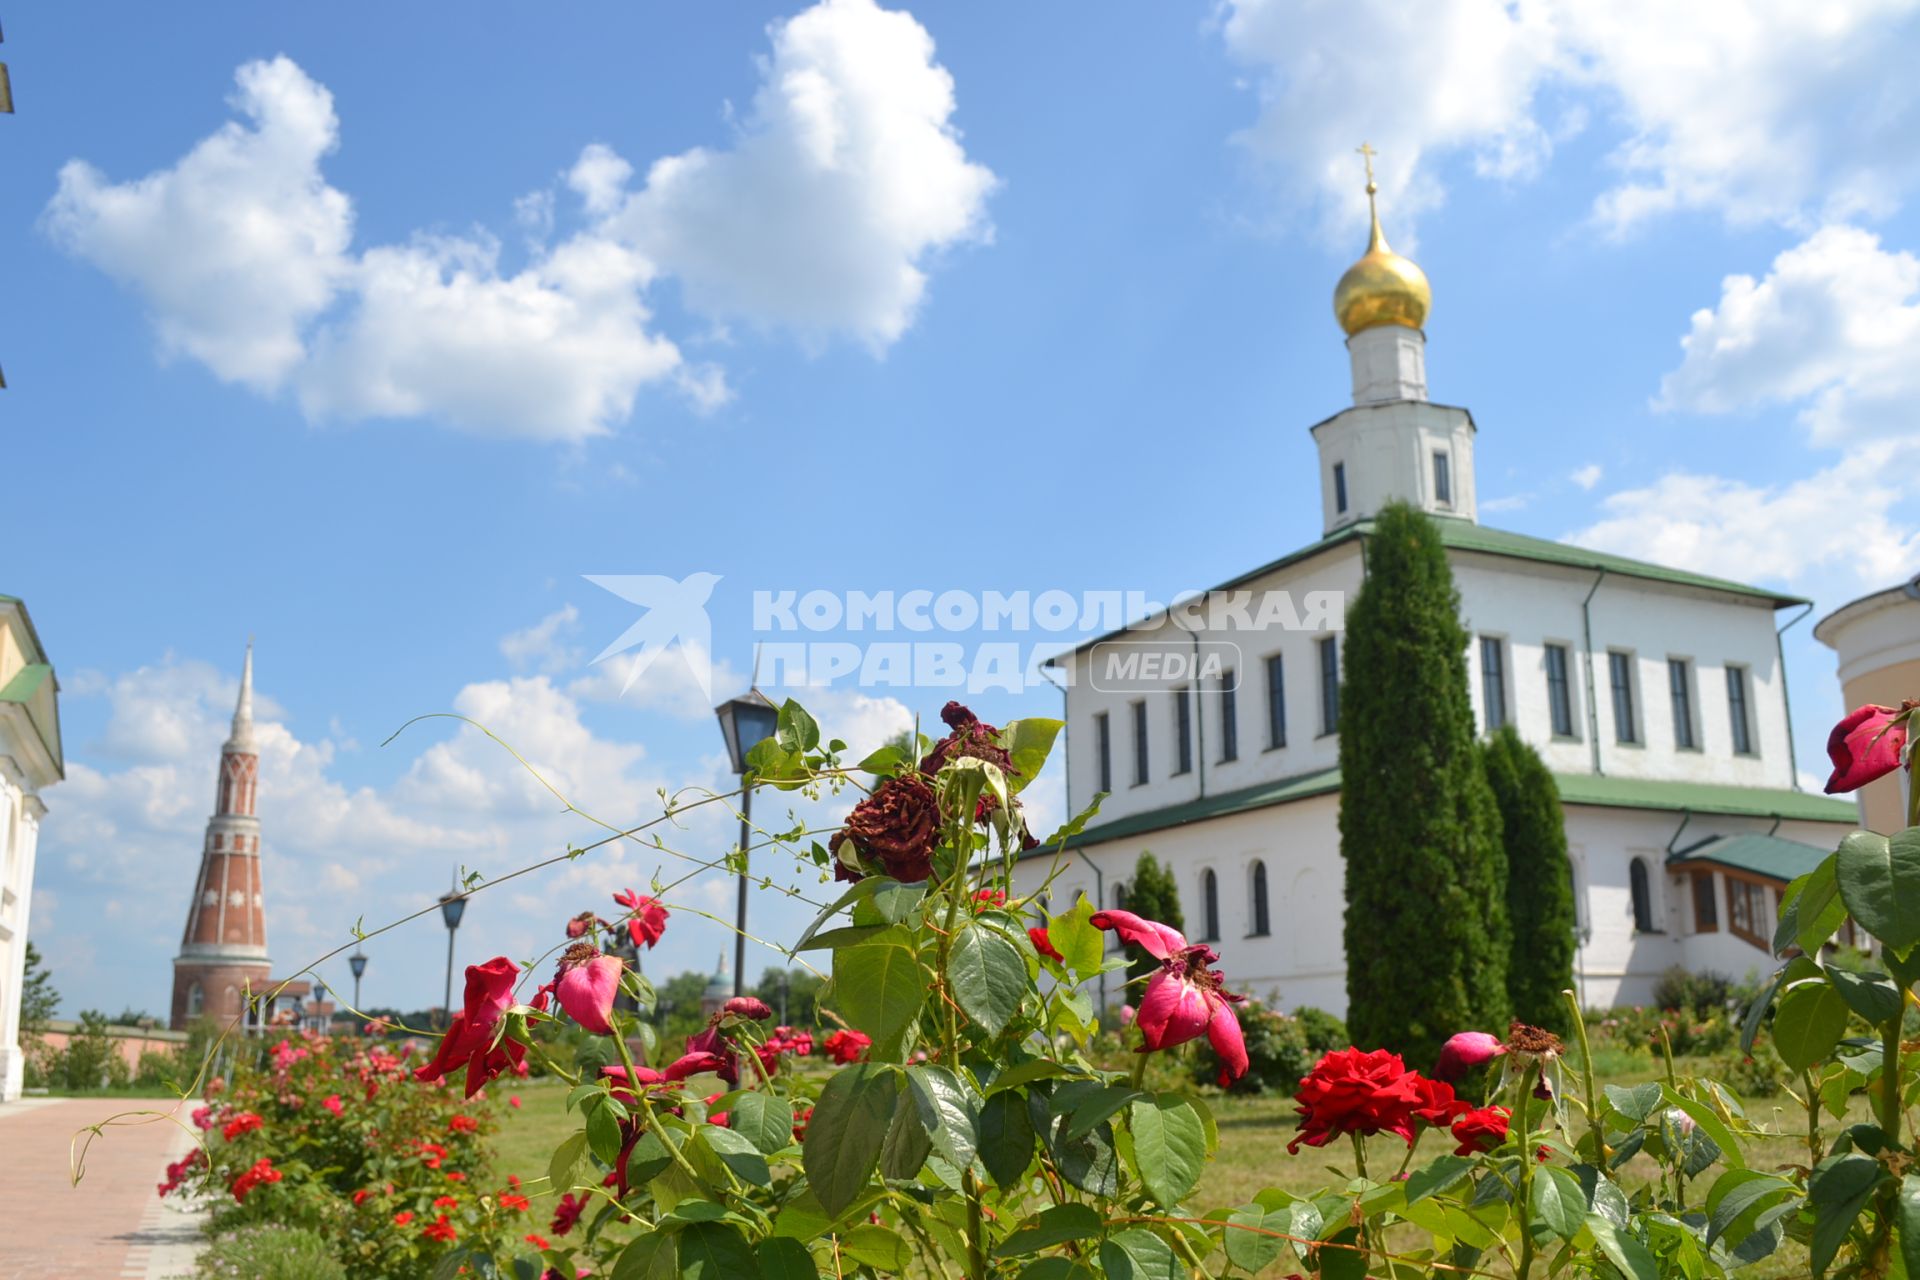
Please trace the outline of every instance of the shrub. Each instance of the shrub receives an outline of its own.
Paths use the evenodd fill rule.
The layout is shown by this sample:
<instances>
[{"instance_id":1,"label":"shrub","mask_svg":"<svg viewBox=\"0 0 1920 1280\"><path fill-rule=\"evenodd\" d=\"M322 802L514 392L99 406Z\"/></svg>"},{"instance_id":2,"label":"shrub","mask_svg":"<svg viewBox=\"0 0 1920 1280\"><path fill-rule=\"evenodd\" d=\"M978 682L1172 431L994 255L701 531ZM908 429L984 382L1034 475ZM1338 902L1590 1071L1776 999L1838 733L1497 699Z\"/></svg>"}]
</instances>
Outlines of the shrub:
<instances>
[{"instance_id":1,"label":"shrub","mask_svg":"<svg viewBox=\"0 0 1920 1280\"><path fill-rule=\"evenodd\" d=\"M313 1231L268 1224L243 1228L214 1242L198 1259L195 1280L345 1280L346 1272L330 1253L325 1240Z\"/></svg>"},{"instance_id":2,"label":"shrub","mask_svg":"<svg viewBox=\"0 0 1920 1280\"><path fill-rule=\"evenodd\" d=\"M1331 1013L1313 1006L1302 1006L1292 1011L1290 1016L1299 1023L1308 1048L1317 1056L1349 1045L1351 1041L1345 1022Z\"/></svg>"},{"instance_id":3,"label":"shrub","mask_svg":"<svg viewBox=\"0 0 1920 1280\"><path fill-rule=\"evenodd\" d=\"M1512 936L1507 983L1514 1018L1563 1034L1571 1030L1571 1013L1561 993L1573 985L1576 918L1564 816L1555 780L1538 753L1508 724L1481 745L1481 760L1500 815L1507 878L1506 901Z\"/></svg>"},{"instance_id":4,"label":"shrub","mask_svg":"<svg viewBox=\"0 0 1920 1280\"><path fill-rule=\"evenodd\" d=\"M1741 1053L1737 1048L1717 1056L1711 1065L1710 1076L1728 1085L1741 1099L1749 1100L1775 1097L1782 1091L1781 1072L1785 1069L1771 1048L1763 1042L1756 1042L1751 1054Z\"/></svg>"},{"instance_id":5,"label":"shrub","mask_svg":"<svg viewBox=\"0 0 1920 1280\"><path fill-rule=\"evenodd\" d=\"M1238 1010L1249 1061L1248 1072L1230 1086L1230 1092L1292 1094L1321 1054L1309 1044L1303 1022L1250 1000L1240 1005ZM1219 1078L1222 1063L1209 1045L1199 1052L1199 1083L1211 1085Z\"/></svg>"},{"instance_id":6,"label":"shrub","mask_svg":"<svg viewBox=\"0 0 1920 1280\"><path fill-rule=\"evenodd\" d=\"M1653 1003L1660 1009L1704 1014L1725 1012L1729 1007L1734 991L1734 981L1727 975L1711 971L1696 973L1677 966L1665 970L1653 990Z\"/></svg>"}]
</instances>

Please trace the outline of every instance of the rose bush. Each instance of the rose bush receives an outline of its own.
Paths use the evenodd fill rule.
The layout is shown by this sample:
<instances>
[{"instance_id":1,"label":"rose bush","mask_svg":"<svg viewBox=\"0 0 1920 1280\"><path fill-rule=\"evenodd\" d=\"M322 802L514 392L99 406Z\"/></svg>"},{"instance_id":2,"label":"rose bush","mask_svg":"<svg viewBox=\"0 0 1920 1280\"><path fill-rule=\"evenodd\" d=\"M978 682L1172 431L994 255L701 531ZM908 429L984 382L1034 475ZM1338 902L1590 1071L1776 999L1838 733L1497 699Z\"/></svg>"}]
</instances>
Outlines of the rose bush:
<instances>
[{"instance_id":1,"label":"rose bush","mask_svg":"<svg viewBox=\"0 0 1920 1280\"><path fill-rule=\"evenodd\" d=\"M1047 906L1057 855L1032 893L1015 892L1015 860L1060 851L1092 811L1041 843L1027 829L1019 794L1043 766L1060 725L1031 719L997 728L950 703L942 740L884 749L850 768L803 709L788 701L775 734L748 754L753 787L866 792L826 844L779 837L843 889L792 948L828 966L826 1073L794 1069L812 1046L755 999L732 1000L679 1045L660 1042L651 985L602 943L655 944L668 924L661 895L621 894L616 921L588 910L560 919L553 967L498 958L468 969L463 1007L432 1056L417 1064L370 1050L286 1040L208 1106L206 1162L171 1171L172 1183L205 1177L233 1194L226 1217L313 1222L347 1244L354 1274L779 1278L855 1274L1137 1280L1298 1268L1329 1280L1476 1274L1688 1280L1727 1276L1793 1243L1815 1274L1920 1275L1920 1179L1900 1107L1920 1097L1920 1078L1900 1033L1920 957L1920 825L1889 838L1860 832L1785 895L1776 947L1787 958L1744 1016L1745 1046L1764 1032L1813 1105L1804 1167L1748 1168L1742 1141L1758 1131L1724 1084L1679 1074L1663 1037L1664 1080L1596 1089L1588 1029L1566 994L1581 1049L1571 1069L1557 1037L1534 1027L1460 1028L1429 1072L1386 1050L1340 1047L1319 1057L1295 1089L1301 1158L1352 1160L1323 1191L1304 1196L1273 1188L1238 1206L1191 1203L1219 1136L1207 1102L1194 1091L1148 1085L1150 1063L1204 1045L1217 1085L1232 1086L1250 1067L1241 996L1221 978L1223 958L1161 922L1079 901ZM577 1126L558 1144L541 1185L476 1186L489 1083L537 1064L566 1081ZM1104 1068L1091 984L1124 968L1105 931L1140 945L1158 964L1127 996L1126 1065ZM1873 774L1909 708L1835 732L1837 779ZM1878 941L1886 972L1820 965L1821 946L1848 917ZM1876 1122L1822 1131L1819 1107L1839 1115L1861 1089L1875 1099ZM591 1036L600 1051L559 1062L547 1050L559 1034ZM1405 1144L1396 1168L1368 1168L1368 1134Z\"/></svg>"}]
</instances>

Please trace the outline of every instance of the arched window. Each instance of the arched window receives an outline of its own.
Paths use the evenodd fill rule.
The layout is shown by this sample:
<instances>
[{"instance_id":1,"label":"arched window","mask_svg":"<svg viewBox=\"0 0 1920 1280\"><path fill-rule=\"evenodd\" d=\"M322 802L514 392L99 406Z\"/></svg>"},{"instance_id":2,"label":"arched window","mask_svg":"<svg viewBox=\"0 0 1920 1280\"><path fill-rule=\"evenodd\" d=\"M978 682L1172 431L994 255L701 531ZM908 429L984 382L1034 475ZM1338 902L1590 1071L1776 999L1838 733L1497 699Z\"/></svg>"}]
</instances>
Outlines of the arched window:
<instances>
[{"instance_id":1,"label":"arched window","mask_svg":"<svg viewBox=\"0 0 1920 1280\"><path fill-rule=\"evenodd\" d=\"M1202 902L1203 906L1202 939L1209 941L1219 940L1220 936L1218 892L1218 879L1215 871L1209 867L1202 872Z\"/></svg>"},{"instance_id":2,"label":"arched window","mask_svg":"<svg viewBox=\"0 0 1920 1280\"><path fill-rule=\"evenodd\" d=\"M1249 936L1267 936L1270 931L1267 872L1263 861L1255 860L1252 864L1250 874L1251 927Z\"/></svg>"},{"instance_id":3,"label":"arched window","mask_svg":"<svg viewBox=\"0 0 1920 1280\"><path fill-rule=\"evenodd\" d=\"M1649 874L1645 859L1636 856L1630 863L1630 887L1635 931L1649 933L1657 931L1654 915Z\"/></svg>"},{"instance_id":4,"label":"arched window","mask_svg":"<svg viewBox=\"0 0 1920 1280\"><path fill-rule=\"evenodd\" d=\"M203 988L199 982L195 982L190 986L187 996L186 1017L193 1018L200 1016L203 1010L204 998Z\"/></svg>"}]
</instances>

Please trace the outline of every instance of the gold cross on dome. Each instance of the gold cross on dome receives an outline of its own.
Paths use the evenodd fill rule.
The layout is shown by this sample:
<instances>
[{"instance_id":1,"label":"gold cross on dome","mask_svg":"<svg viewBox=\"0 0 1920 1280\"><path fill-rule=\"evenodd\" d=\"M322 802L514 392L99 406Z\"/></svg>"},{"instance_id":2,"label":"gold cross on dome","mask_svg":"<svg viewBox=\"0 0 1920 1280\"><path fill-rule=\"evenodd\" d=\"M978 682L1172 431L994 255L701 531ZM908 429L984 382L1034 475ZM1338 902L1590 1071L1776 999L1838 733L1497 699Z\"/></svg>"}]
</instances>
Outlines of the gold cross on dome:
<instances>
[{"instance_id":1,"label":"gold cross on dome","mask_svg":"<svg viewBox=\"0 0 1920 1280\"><path fill-rule=\"evenodd\" d=\"M1369 188L1373 187L1375 181L1372 160L1377 153L1368 142L1363 141L1360 147L1356 148L1356 152L1362 155L1364 159Z\"/></svg>"}]
</instances>

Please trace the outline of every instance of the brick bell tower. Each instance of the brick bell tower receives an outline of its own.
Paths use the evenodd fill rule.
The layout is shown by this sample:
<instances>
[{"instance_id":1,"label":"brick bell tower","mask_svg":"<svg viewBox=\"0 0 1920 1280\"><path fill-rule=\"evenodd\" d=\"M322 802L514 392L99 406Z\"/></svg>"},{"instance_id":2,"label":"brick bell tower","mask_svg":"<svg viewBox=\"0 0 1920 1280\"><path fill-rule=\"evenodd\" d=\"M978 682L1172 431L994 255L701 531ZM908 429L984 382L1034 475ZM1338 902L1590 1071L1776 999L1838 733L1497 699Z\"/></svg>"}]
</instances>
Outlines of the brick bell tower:
<instances>
[{"instance_id":1,"label":"brick bell tower","mask_svg":"<svg viewBox=\"0 0 1920 1280\"><path fill-rule=\"evenodd\" d=\"M225 1022L246 1018L246 997L266 990L270 975L260 863L260 826L255 809L258 767L252 712L252 646L249 642L230 736L222 748L215 810L207 825L201 861L179 954L175 959L170 1025L178 1031L204 1015Z\"/></svg>"}]
</instances>

